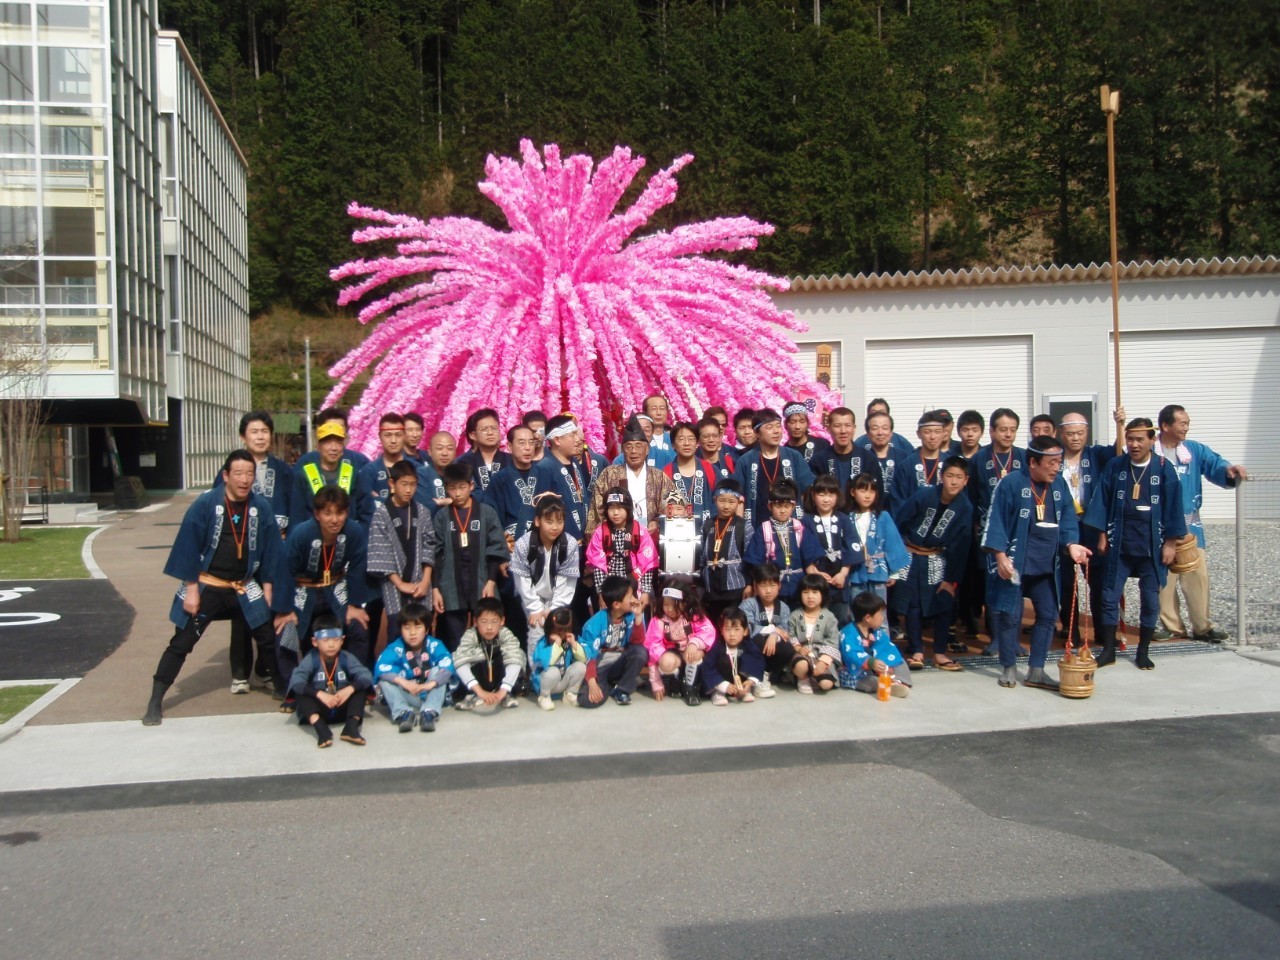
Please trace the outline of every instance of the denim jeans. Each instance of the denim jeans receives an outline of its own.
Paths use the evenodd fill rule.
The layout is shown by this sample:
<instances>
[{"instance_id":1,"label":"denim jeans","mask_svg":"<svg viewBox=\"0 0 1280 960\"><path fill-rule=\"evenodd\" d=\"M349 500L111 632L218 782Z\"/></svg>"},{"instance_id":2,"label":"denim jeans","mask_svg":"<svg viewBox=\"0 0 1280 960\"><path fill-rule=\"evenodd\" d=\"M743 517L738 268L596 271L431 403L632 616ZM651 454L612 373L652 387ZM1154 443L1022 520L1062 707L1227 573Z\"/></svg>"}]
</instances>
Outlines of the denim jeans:
<instances>
[{"instance_id":1,"label":"denim jeans","mask_svg":"<svg viewBox=\"0 0 1280 960\"><path fill-rule=\"evenodd\" d=\"M393 721L406 713L432 712L437 716L441 715L451 672L445 669L435 668L428 673L427 681L435 681L438 685L429 691L418 694L409 693L390 680L380 680L380 687Z\"/></svg>"},{"instance_id":2,"label":"denim jeans","mask_svg":"<svg viewBox=\"0 0 1280 960\"><path fill-rule=\"evenodd\" d=\"M1030 668L1042 668L1045 664L1052 637L1057 614L1053 585L1053 574L1023 576L1022 585L1022 595L1032 601L1035 619L1031 634ZM1014 614L998 610L990 610L994 635L993 639L998 646L1000 663L1004 667L1015 666L1019 648L1018 636L1021 623L1021 608L1018 613Z\"/></svg>"}]
</instances>

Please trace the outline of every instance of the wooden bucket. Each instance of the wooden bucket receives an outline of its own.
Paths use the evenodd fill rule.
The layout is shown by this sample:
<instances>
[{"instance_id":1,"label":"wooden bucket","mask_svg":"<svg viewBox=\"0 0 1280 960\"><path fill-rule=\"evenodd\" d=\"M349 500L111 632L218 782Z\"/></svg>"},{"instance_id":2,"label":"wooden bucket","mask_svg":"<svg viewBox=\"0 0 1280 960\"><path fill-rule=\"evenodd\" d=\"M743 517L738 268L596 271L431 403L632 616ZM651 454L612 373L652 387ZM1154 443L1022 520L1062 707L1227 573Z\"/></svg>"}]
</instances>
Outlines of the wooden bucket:
<instances>
[{"instance_id":1,"label":"wooden bucket","mask_svg":"<svg viewBox=\"0 0 1280 960\"><path fill-rule=\"evenodd\" d=\"M1170 572L1180 575L1191 571L1197 568L1201 560L1198 548L1198 541L1194 534L1190 533L1175 542L1175 555L1174 560L1169 566Z\"/></svg>"},{"instance_id":2,"label":"wooden bucket","mask_svg":"<svg viewBox=\"0 0 1280 960\"><path fill-rule=\"evenodd\" d=\"M1094 677L1096 662L1087 641L1080 645L1080 655L1076 656L1069 645L1066 653L1059 663L1060 682L1059 689L1061 696L1072 699L1083 699L1092 696L1094 689Z\"/></svg>"}]
</instances>

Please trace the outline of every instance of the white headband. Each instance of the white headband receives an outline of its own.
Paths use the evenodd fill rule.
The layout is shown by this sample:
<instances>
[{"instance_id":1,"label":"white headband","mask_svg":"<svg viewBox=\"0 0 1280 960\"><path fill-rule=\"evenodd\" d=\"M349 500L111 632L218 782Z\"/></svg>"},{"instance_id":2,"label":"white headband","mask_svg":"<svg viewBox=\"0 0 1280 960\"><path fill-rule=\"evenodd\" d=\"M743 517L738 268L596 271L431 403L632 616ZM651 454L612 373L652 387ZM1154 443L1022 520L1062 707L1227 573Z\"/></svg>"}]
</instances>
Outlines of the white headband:
<instances>
[{"instance_id":1,"label":"white headband","mask_svg":"<svg viewBox=\"0 0 1280 960\"><path fill-rule=\"evenodd\" d=\"M545 439L549 441L565 436L569 435L578 431L578 427L576 423L569 421L553 429L545 434Z\"/></svg>"},{"instance_id":2,"label":"white headband","mask_svg":"<svg viewBox=\"0 0 1280 960\"><path fill-rule=\"evenodd\" d=\"M662 597L676 600L683 600L684 598L682 591L674 587L665 587L662 592Z\"/></svg>"},{"instance_id":3,"label":"white headband","mask_svg":"<svg viewBox=\"0 0 1280 960\"><path fill-rule=\"evenodd\" d=\"M1083 415L1076 413L1069 413L1059 422L1059 426L1078 425L1083 425L1088 426L1088 421Z\"/></svg>"}]
</instances>

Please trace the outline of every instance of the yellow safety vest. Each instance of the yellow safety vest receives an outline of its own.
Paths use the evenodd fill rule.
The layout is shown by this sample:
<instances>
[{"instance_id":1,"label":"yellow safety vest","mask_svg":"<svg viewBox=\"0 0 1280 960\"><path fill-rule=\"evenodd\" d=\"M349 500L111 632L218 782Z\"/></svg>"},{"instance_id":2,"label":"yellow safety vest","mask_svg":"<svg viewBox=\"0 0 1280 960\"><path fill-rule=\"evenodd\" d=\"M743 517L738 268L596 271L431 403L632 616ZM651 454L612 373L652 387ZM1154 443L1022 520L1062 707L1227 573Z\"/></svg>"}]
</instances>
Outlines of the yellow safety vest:
<instances>
[{"instance_id":1,"label":"yellow safety vest","mask_svg":"<svg viewBox=\"0 0 1280 960\"><path fill-rule=\"evenodd\" d=\"M309 483L313 495L326 485L317 463L309 462L303 466L304 475ZM354 467L349 461L343 460L340 465L337 485L350 495L354 476Z\"/></svg>"}]
</instances>

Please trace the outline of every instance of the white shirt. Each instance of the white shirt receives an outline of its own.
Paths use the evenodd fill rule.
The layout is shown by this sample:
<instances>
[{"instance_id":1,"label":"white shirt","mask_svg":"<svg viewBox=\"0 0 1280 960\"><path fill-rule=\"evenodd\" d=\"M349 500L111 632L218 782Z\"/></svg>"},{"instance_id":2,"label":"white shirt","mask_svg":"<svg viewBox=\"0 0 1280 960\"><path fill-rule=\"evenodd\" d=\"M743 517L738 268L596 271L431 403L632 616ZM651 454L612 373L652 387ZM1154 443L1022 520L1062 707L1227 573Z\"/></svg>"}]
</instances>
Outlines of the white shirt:
<instances>
[{"instance_id":1,"label":"white shirt","mask_svg":"<svg viewBox=\"0 0 1280 960\"><path fill-rule=\"evenodd\" d=\"M633 502L633 512L635 521L643 526L648 523L647 510L647 475L648 467L645 463L634 473L629 466L624 465L627 482L627 487Z\"/></svg>"}]
</instances>

